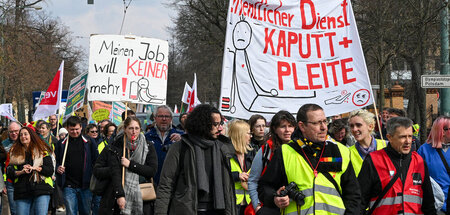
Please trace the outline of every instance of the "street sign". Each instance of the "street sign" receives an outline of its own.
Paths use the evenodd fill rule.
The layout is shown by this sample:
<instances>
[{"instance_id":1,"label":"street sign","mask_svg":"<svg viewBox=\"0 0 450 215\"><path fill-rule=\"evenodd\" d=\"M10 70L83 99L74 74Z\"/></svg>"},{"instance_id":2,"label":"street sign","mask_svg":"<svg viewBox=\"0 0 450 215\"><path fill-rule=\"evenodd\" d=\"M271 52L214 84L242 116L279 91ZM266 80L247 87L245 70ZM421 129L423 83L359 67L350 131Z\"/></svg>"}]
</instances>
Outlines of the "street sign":
<instances>
[{"instance_id":1,"label":"street sign","mask_svg":"<svg viewBox=\"0 0 450 215\"><path fill-rule=\"evenodd\" d=\"M450 88L450 75L422 75L421 78L421 87L424 88Z\"/></svg>"}]
</instances>

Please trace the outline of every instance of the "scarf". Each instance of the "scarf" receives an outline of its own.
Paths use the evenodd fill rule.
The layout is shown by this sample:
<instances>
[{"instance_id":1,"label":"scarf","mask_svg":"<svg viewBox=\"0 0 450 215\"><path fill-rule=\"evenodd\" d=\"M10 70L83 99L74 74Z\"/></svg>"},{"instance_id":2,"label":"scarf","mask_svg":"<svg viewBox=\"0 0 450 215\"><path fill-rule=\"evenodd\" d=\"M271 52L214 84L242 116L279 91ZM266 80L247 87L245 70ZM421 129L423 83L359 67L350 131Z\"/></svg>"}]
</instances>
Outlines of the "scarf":
<instances>
[{"instance_id":1,"label":"scarf","mask_svg":"<svg viewBox=\"0 0 450 215\"><path fill-rule=\"evenodd\" d=\"M139 185L139 175L130 171L126 167L125 180L125 184L124 189L126 201L125 209L122 210L122 214L143 214L143 205L142 196ZM148 151L148 146L144 136L141 132L137 139L133 143L127 140L126 144L126 148L129 152L129 159L144 166Z\"/></svg>"},{"instance_id":2,"label":"scarf","mask_svg":"<svg viewBox=\"0 0 450 215\"><path fill-rule=\"evenodd\" d=\"M364 160L366 156L370 153L374 151L376 151L377 147L375 138L372 135L372 142L368 149L362 147L358 141L357 143L356 141L355 146L361 157Z\"/></svg>"},{"instance_id":3,"label":"scarf","mask_svg":"<svg viewBox=\"0 0 450 215\"><path fill-rule=\"evenodd\" d=\"M41 152L40 154L38 148L34 148L32 155L33 153L32 160L33 158L33 163L32 167L34 168L41 167L43 164L43 156ZM11 154L10 160L10 164L15 165L22 165L26 164L26 161L24 156L20 155L15 155ZM45 180L45 177L41 175L36 171L35 170L31 173L30 180L31 181L39 183L41 180Z\"/></svg>"},{"instance_id":4,"label":"scarf","mask_svg":"<svg viewBox=\"0 0 450 215\"><path fill-rule=\"evenodd\" d=\"M197 180L198 190L202 191L208 194L212 192L214 204L214 208L218 210L225 209L225 202L223 184L222 172L223 166L221 160L221 152L220 147L223 143L216 139L212 140L205 139L194 135L189 135L189 139L193 142L195 152L197 168ZM205 149L210 148L212 147L212 167L213 165L212 173L213 179L208 178L206 171L205 162ZM214 187L210 188L210 180L213 180Z\"/></svg>"}]
</instances>

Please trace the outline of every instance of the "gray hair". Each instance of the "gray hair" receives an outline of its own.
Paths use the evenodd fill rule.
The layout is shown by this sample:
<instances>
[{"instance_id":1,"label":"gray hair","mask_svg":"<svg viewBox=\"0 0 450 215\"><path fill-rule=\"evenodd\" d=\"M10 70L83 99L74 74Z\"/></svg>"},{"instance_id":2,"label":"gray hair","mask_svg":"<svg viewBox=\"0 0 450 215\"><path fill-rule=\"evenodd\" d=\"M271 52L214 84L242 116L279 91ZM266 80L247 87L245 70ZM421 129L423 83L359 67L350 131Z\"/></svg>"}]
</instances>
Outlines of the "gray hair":
<instances>
[{"instance_id":1,"label":"gray hair","mask_svg":"<svg viewBox=\"0 0 450 215\"><path fill-rule=\"evenodd\" d=\"M387 134L394 135L396 131L397 128L400 127L408 128L413 126L413 123L411 119L404 117L396 117L389 119L387 122L386 128Z\"/></svg>"},{"instance_id":2,"label":"gray hair","mask_svg":"<svg viewBox=\"0 0 450 215\"><path fill-rule=\"evenodd\" d=\"M155 116L157 115L159 110L161 109L165 109L169 111L172 118L173 116L173 112L171 108L169 106L165 105L162 105L157 107L155 112Z\"/></svg>"},{"instance_id":3,"label":"gray hair","mask_svg":"<svg viewBox=\"0 0 450 215\"><path fill-rule=\"evenodd\" d=\"M8 130L11 130L12 125L16 124L19 128L22 128L22 125L19 123L15 121L11 121L8 127Z\"/></svg>"}]
</instances>

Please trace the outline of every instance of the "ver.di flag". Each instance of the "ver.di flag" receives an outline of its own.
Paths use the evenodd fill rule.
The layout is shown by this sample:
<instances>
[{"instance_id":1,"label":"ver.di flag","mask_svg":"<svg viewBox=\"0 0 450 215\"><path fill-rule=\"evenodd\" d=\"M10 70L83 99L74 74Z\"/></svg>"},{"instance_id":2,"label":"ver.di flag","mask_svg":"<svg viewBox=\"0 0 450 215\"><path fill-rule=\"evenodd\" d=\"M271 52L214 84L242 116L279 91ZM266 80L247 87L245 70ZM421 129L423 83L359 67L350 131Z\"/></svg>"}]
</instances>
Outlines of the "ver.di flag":
<instances>
[{"instance_id":1,"label":"ver.di flag","mask_svg":"<svg viewBox=\"0 0 450 215\"><path fill-rule=\"evenodd\" d=\"M62 91L63 76L64 66L64 62L63 60L55 76L47 90L44 97L37 108L33 116L33 120L36 121L40 119L43 119L53 114L56 114L56 111L59 109Z\"/></svg>"}]
</instances>

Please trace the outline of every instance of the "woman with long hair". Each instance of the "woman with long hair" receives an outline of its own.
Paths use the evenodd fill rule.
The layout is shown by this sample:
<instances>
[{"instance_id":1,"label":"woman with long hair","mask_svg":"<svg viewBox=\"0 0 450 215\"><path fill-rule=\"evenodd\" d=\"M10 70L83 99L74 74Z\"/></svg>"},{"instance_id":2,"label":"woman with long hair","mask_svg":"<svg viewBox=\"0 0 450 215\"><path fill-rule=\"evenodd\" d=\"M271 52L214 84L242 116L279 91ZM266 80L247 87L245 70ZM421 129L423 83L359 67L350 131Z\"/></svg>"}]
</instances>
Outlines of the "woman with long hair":
<instances>
[{"instance_id":1,"label":"woman with long hair","mask_svg":"<svg viewBox=\"0 0 450 215\"><path fill-rule=\"evenodd\" d=\"M31 129L27 127L22 127L19 132L19 137L15 142L10 151L10 162L7 168L7 174L14 182L14 199L15 201L17 214L24 215L30 214L43 215L47 215L50 197L53 191L53 182L51 178L54 172L54 165L51 156L52 149Z\"/></svg>"},{"instance_id":2,"label":"woman with long hair","mask_svg":"<svg viewBox=\"0 0 450 215\"><path fill-rule=\"evenodd\" d=\"M106 147L100 155L94 167L93 173L99 180L109 180L110 184L103 195L100 204L99 214L148 214L150 202L143 202L139 184L149 180L155 175L157 167L157 162L155 149L152 143L146 141L145 137L141 131L141 125L139 120L135 117L128 117L124 122L124 134L117 137L115 141ZM122 168L125 167L125 173L124 186L122 186ZM125 155L123 153L124 137L126 142L126 146Z\"/></svg>"},{"instance_id":3,"label":"woman with long hair","mask_svg":"<svg viewBox=\"0 0 450 215\"><path fill-rule=\"evenodd\" d=\"M279 210L265 207L262 207L259 200L257 190L258 186L258 182L262 174L264 174L266 168L272 157L274 151L283 144L285 144L289 142L296 126L296 121L292 114L286 111L281 110L273 116L273 117L269 127L269 138L266 144L261 147L256 154L253 161L248 181L250 195L252 204L255 211L262 210L261 214L275 214L279 213Z\"/></svg>"},{"instance_id":4,"label":"woman with long hair","mask_svg":"<svg viewBox=\"0 0 450 215\"><path fill-rule=\"evenodd\" d=\"M349 124L350 130L356 141L354 145L349 148L351 153L351 160L354 171L356 176L358 176L365 158L369 153L385 148L387 144L384 140L377 139L373 136L374 132L375 124L375 115L367 110L357 110L351 112L349 118Z\"/></svg>"},{"instance_id":5,"label":"woman with long hair","mask_svg":"<svg viewBox=\"0 0 450 215\"><path fill-rule=\"evenodd\" d=\"M427 144L422 145L417 152L423 158L427 165L430 175L440 186L445 195L445 199L444 204L438 214L450 214L450 208L448 200L448 193L450 185L450 177L447 171L443 161L441 155L449 165L450 163L450 151L448 150L450 146L450 117L446 116L439 116L434 122L431 129L430 133L426 142Z\"/></svg>"},{"instance_id":6,"label":"woman with long hair","mask_svg":"<svg viewBox=\"0 0 450 215\"><path fill-rule=\"evenodd\" d=\"M250 203L250 197L248 193L248 185L247 185L249 174L250 169L254 156L253 149L250 145L250 141L252 136L249 124L242 120L236 120L229 123L228 134L229 138L230 138L235 149L235 154L230 160L231 170L235 186L237 205L238 214L242 215L244 214L245 206Z\"/></svg>"},{"instance_id":7,"label":"woman with long hair","mask_svg":"<svg viewBox=\"0 0 450 215\"><path fill-rule=\"evenodd\" d=\"M266 119L261 115L257 114L253 114L250 118L248 122L252 136L250 146L257 151L260 147L266 143L265 139Z\"/></svg>"}]
</instances>

